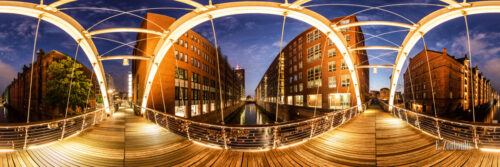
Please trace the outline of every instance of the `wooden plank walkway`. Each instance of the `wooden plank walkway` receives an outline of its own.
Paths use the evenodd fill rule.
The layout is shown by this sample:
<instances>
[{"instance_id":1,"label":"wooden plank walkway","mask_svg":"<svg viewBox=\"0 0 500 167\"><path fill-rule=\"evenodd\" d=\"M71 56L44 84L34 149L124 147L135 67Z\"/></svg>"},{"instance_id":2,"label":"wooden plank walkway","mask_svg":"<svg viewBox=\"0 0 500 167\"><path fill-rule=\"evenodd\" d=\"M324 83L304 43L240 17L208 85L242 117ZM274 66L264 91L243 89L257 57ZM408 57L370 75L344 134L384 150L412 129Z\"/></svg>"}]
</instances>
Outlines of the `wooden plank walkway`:
<instances>
[{"instance_id":1,"label":"wooden plank walkway","mask_svg":"<svg viewBox=\"0 0 500 167\"><path fill-rule=\"evenodd\" d=\"M370 109L346 124L299 146L263 152L243 152L214 149L201 146L167 131L155 125L140 117L134 116L131 110L122 108L114 117L102 122L79 135L46 147L22 151L0 153L0 166L246 166L406 166L500 166L500 153L487 153L479 151L435 151L435 139L422 133L396 118L378 108Z\"/></svg>"}]
</instances>

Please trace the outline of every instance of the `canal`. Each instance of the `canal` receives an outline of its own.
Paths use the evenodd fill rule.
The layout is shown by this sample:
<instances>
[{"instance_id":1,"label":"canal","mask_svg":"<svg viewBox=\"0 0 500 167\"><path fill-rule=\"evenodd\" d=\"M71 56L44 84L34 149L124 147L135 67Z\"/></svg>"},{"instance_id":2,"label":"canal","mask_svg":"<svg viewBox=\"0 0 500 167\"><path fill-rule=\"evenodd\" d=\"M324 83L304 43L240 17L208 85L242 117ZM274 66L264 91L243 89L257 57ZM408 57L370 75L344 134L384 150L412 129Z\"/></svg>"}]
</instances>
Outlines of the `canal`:
<instances>
[{"instance_id":1,"label":"canal","mask_svg":"<svg viewBox=\"0 0 500 167\"><path fill-rule=\"evenodd\" d=\"M236 111L229 115L225 118L227 124L249 125L255 125L270 124L274 122L274 116L270 113L263 111L263 109L259 107L254 103L247 103Z\"/></svg>"}]
</instances>

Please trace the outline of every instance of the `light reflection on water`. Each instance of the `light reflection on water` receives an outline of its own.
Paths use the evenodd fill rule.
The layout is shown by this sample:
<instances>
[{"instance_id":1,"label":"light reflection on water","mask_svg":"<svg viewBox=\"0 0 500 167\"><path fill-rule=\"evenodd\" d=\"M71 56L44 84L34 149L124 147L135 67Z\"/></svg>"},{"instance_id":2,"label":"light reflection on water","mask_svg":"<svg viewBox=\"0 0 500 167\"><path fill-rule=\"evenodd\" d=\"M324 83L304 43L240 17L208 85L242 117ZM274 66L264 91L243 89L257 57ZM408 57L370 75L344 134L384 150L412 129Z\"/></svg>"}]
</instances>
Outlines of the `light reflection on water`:
<instances>
[{"instance_id":1,"label":"light reflection on water","mask_svg":"<svg viewBox=\"0 0 500 167\"><path fill-rule=\"evenodd\" d=\"M257 125L270 123L272 122L266 114L259 108L254 104L252 103L248 103L250 104L245 104L244 109L234 114L238 115L232 118L232 119L228 121L231 124L250 125Z\"/></svg>"},{"instance_id":2,"label":"light reflection on water","mask_svg":"<svg viewBox=\"0 0 500 167\"><path fill-rule=\"evenodd\" d=\"M0 107L0 123L9 123L8 116L8 110L6 108L2 107Z\"/></svg>"},{"instance_id":3,"label":"light reflection on water","mask_svg":"<svg viewBox=\"0 0 500 167\"><path fill-rule=\"evenodd\" d=\"M499 107L500 109L500 103L498 103L492 107L492 110L491 110L489 115L487 116L486 117L484 121L486 123L493 123L500 124L500 112Z\"/></svg>"}]
</instances>

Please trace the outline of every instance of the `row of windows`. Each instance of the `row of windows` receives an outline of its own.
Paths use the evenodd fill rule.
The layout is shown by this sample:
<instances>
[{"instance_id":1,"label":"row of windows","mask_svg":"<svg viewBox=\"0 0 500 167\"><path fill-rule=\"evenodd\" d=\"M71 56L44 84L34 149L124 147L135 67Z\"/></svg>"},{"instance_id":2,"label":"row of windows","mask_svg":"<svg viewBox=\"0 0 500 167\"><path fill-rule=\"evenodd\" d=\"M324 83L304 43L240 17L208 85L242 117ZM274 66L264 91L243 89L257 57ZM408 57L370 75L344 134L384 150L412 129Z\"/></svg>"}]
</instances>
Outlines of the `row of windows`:
<instances>
[{"instance_id":1,"label":"row of windows","mask_svg":"<svg viewBox=\"0 0 500 167\"><path fill-rule=\"evenodd\" d=\"M336 93L332 94L329 94L328 97L329 108L332 109L342 109L349 108L351 104L351 98L350 93ZM307 95L307 106L310 107L322 108L322 94L311 94ZM304 100L304 99L303 95L296 95L294 96L288 96L287 99L287 105L303 106Z\"/></svg>"}]
</instances>

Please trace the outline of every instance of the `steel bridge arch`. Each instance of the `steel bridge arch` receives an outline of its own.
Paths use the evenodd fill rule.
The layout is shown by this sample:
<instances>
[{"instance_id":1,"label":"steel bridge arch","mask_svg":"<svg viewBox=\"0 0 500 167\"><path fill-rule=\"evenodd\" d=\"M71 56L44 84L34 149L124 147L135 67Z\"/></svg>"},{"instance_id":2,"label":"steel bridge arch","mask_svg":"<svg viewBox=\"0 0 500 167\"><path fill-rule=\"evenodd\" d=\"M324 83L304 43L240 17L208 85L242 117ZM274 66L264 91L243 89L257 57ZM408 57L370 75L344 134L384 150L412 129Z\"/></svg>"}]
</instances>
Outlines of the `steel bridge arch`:
<instances>
[{"instance_id":1,"label":"steel bridge arch","mask_svg":"<svg viewBox=\"0 0 500 167\"><path fill-rule=\"evenodd\" d=\"M197 7L197 9L183 16L170 25L166 32L166 36L159 41L153 53L154 58L148 67L148 72L144 90L141 111L144 112L147 105L149 92L150 92L153 80L157 72L159 65L174 42L183 34L197 25L210 20L210 17L215 18L232 15L245 14L266 14L286 16L305 22L315 27L328 36L328 38L332 40L343 56L350 72L356 95L357 105L361 110L361 102L359 86L359 80L357 76L357 71L353 63L353 58L351 54L346 41L341 32L335 30L333 23L323 16L313 11L301 7L297 4L291 3L293 4L270 2L255 1L237 2L231 2L214 5L210 5L204 6L193 1L187 0L183 0L184 3Z\"/></svg>"},{"instance_id":2,"label":"steel bridge arch","mask_svg":"<svg viewBox=\"0 0 500 167\"><path fill-rule=\"evenodd\" d=\"M82 26L75 20L70 16L58 10L54 7L49 5L41 5L32 3L15 1L0 1L0 13L14 14L38 18L58 27L64 31L69 35L76 41L79 42L80 46L85 53L92 65L92 67L96 75L99 85L104 101L104 106L107 113L110 113L109 106L109 102L107 96L106 84L106 80L104 76L104 70L101 62L98 58L98 52L92 40L85 35L88 34Z\"/></svg>"},{"instance_id":3,"label":"steel bridge arch","mask_svg":"<svg viewBox=\"0 0 500 167\"><path fill-rule=\"evenodd\" d=\"M396 60L395 68L393 70L391 81L390 97L389 102L389 109L391 112L394 102L394 97L397 85L401 70L406 60L409 53L424 34L443 23L453 19L467 15L477 14L494 13L500 13L500 1L482 1L466 3L459 3L452 1L448 7L438 10L428 15L422 19L418 22L416 28L410 31L405 38L402 44L402 49L398 53Z\"/></svg>"}]
</instances>

